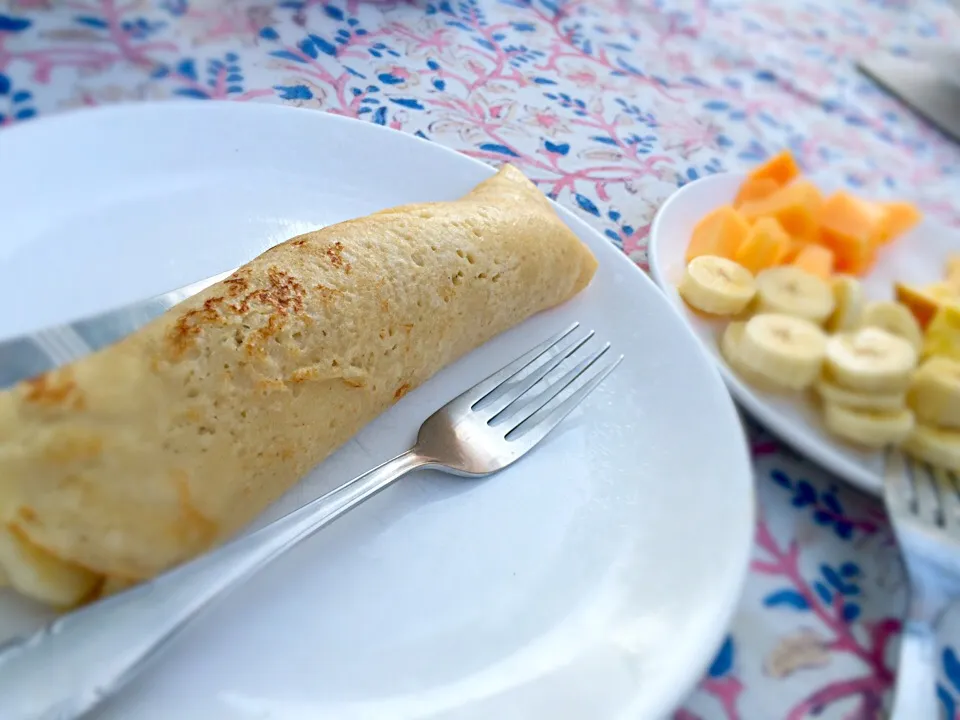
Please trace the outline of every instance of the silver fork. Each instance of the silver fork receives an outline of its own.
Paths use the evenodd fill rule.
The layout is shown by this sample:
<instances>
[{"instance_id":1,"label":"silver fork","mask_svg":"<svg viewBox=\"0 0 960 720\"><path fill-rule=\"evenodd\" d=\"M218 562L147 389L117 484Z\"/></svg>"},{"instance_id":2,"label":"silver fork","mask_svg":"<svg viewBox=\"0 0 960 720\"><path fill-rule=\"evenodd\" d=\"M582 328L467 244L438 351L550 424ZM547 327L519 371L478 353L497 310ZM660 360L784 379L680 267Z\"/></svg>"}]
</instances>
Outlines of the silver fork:
<instances>
[{"instance_id":1,"label":"silver fork","mask_svg":"<svg viewBox=\"0 0 960 720\"><path fill-rule=\"evenodd\" d=\"M910 582L910 596L902 633L892 716L892 720L917 720L938 718L936 695L937 645L936 630L945 611L960 594L960 479L957 474L909 459L897 450L888 450L885 469L884 499L904 560Z\"/></svg>"},{"instance_id":2,"label":"silver fork","mask_svg":"<svg viewBox=\"0 0 960 720\"><path fill-rule=\"evenodd\" d=\"M7 720L68 720L83 715L115 692L200 611L287 550L413 470L427 466L465 477L484 477L505 468L530 451L602 382L624 356L600 362L610 347L608 343L567 369L559 367L566 360L574 361L594 334L575 335L576 323L443 406L422 424L415 447L271 524L139 586L65 616L30 637L13 641L0 648L0 718Z\"/></svg>"}]
</instances>

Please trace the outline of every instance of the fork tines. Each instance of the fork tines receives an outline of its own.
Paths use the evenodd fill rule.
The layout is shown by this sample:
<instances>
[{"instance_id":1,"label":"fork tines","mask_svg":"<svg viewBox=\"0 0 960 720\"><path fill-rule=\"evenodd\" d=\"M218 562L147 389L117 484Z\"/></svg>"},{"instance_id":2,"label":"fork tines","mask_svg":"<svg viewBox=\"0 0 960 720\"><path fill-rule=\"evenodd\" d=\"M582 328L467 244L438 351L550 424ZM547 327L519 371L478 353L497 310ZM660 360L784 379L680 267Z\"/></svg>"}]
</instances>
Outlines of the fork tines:
<instances>
[{"instance_id":1,"label":"fork tines","mask_svg":"<svg viewBox=\"0 0 960 720\"><path fill-rule=\"evenodd\" d=\"M928 463L911 459L898 450L891 449L887 451L885 493L889 510L894 517L907 515L914 516L925 523L935 527L960 530L960 477L954 472L933 466Z\"/></svg>"},{"instance_id":2,"label":"fork tines","mask_svg":"<svg viewBox=\"0 0 960 720\"><path fill-rule=\"evenodd\" d=\"M483 416L491 426L505 426L507 440L522 437L535 432L538 439L555 426L609 375L622 359L623 355L602 361L610 348L610 342L591 352L588 345L595 335L593 330L578 333L579 323L575 323L565 330L553 336L473 388L465 394L470 410Z\"/></svg>"}]
</instances>

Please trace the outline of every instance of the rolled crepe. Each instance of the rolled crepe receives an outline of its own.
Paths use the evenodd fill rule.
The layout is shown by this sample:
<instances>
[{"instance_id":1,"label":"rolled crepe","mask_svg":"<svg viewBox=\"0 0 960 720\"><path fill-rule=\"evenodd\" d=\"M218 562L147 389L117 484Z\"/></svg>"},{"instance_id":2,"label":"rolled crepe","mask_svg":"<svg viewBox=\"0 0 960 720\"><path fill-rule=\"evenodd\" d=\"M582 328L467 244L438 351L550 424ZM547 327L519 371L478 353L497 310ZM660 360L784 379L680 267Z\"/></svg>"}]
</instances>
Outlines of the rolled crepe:
<instances>
[{"instance_id":1,"label":"rolled crepe","mask_svg":"<svg viewBox=\"0 0 960 720\"><path fill-rule=\"evenodd\" d=\"M399 207L302 235L267 251L222 282L189 299L119 343L0 394L0 521L16 552L0 548L0 567L19 591L59 605L77 602L102 583L115 588L148 578L227 539L377 415L449 363L531 315L569 299L587 285L595 272L596 259L555 213L548 201L518 170L508 166L460 200ZM19 580L34 556L42 558L48 586L38 591L35 571L28 582Z\"/></svg>"}]
</instances>

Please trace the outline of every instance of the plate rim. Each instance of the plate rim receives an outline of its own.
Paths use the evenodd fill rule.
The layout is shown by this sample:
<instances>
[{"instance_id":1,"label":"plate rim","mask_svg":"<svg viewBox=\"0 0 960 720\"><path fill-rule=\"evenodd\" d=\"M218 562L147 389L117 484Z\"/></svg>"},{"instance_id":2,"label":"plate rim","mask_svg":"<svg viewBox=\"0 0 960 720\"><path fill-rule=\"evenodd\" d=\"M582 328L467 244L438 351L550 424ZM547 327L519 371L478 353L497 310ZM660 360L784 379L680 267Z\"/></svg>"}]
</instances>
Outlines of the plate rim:
<instances>
[{"instance_id":1,"label":"plate rim","mask_svg":"<svg viewBox=\"0 0 960 720\"><path fill-rule=\"evenodd\" d=\"M495 167L444 145L398 130L349 117L336 115L320 110L259 102L249 103L179 100L151 100L124 102L93 108L76 108L44 116L0 131L0 151L5 142L38 142L31 135L41 138L45 132L70 133L70 123L95 114L106 122L123 121L124 116L136 117L144 113L230 113L238 112L280 117L288 116L311 117L319 124L326 122L356 127L359 131L394 138L385 142L419 142L422 148L433 147L429 152L453 162L468 162L489 176L496 172ZM746 430L723 378L712 358L681 315L677 326L678 332L685 333L695 341L691 345L702 357L700 361L703 370L720 381L730 417L736 421L731 429L731 440L738 440L744 472L742 505L750 521L736 559L739 573L731 577L724 593L711 592L716 620L707 637L697 645L703 652L687 651L690 657L685 673L676 673L677 682L673 690L659 691L671 708L677 708L702 678L721 645L740 602L749 572L753 546L753 529L757 516L753 464ZM650 283L649 290L665 312L680 314L658 287L656 282L597 230L571 210L550 199L552 206L563 221L578 235L588 233L605 249L598 254L598 262L621 263L617 268L643 283Z\"/></svg>"}]
</instances>

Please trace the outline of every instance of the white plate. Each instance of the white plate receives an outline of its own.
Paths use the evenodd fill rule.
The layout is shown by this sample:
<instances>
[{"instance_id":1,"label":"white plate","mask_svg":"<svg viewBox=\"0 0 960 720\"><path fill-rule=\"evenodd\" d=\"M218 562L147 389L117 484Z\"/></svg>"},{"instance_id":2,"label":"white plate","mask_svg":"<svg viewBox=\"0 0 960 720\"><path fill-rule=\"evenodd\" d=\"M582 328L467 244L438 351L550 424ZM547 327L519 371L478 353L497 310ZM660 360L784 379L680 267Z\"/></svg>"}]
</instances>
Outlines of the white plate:
<instances>
[{"instance_id":1,"label":"white plate","mask_svg":"<svg viewBox=\"0 0 960 720\"><path fill-rule=\"evenodd\" d=\"M509 718L653 718L669 712L697 680L716 648L735 607L748 562L753 524L752 474L736 409L706 354L650 281L600 236L565 210L563 216L601 260L597 278L580 297L503 335L446 370L382 416L271 509L262 520L275 517L410 446L420 422L442 403L575 317L627 356L617 372L537 451L509 470L480 483L424 472L407 478L276 563L191 629L102 716L108 718L190 719ZM0 207L5 225L0 241L0 334L12 333L149 295L231 267L295 233L402 203L455 198L492 173L491 168L431 143L370 125L318 113L258 105L189 103L119 107L42 120L0 133ZM0 606L4 633L37 622L37 612L7 597Z\"/></svg>"},{"instance_id":2,"label":"white plate","mask_svg":"<svg viewBox=\"0 0 960 720\"><path fill-rule=\"evenodd\" d=\"M685 267L684 255L694 226L705 214L719 206L732 202L745 175L741 173L727 173L706 177L683 187L662 205L652 225L648 251L651 273L668 298L716 361L734 397L769 429L804 455L857 486L873 493L882 491L882 452L860 449L842 442L826 432L814 403L757 390L741 380L726 364L719 351L718 341L725 322L705 318L692 312L681 299L676 289ZM883 250L870 274L863 281L865 295L870 299L892 299L894 281L924 284L942 279L947 255L960 249L960 236L954 231L925 219L919 226ZM826 192L837 188L828 180L812 179Z\"/></svg>"}]
</instances>

